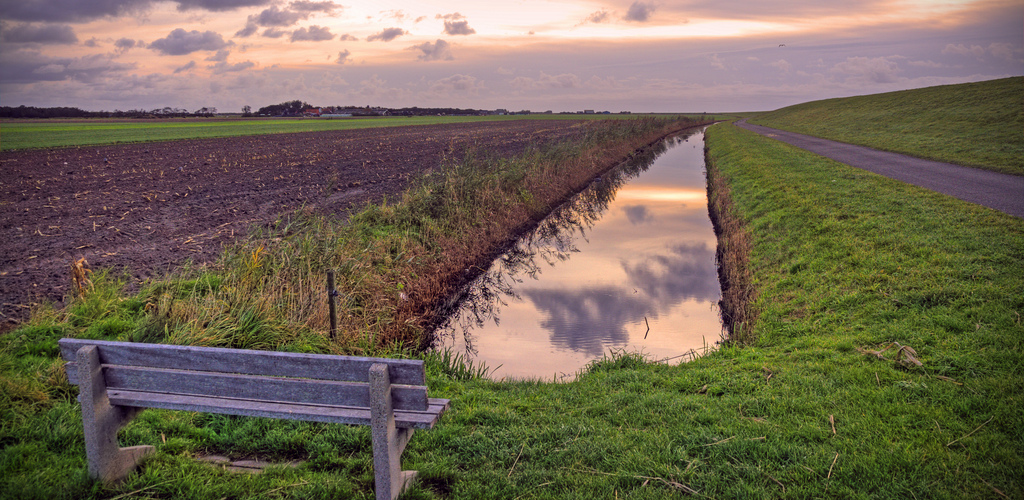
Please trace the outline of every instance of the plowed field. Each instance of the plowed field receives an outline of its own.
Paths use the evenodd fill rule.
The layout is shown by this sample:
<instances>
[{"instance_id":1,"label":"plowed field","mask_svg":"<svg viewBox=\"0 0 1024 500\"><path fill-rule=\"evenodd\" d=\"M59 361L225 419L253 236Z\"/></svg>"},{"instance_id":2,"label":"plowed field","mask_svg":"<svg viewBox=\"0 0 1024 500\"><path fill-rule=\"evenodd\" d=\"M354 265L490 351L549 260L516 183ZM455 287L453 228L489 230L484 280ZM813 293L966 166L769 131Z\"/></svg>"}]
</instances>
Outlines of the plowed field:
<instances>
[{"instance_id":1,"label":"plowed field","mask_svg":"<svg viewBox=\"0 0 1024 500\"><path fill-rule=\"evenodd\" d=\"M527 120L286 134L92 147L0 152L0 312L4 330L27 315L33 303L45 300L60 302L70 286L69 263L84 256L92 268L127 268L136 280L154 276L190 260L201 264L216 259L224 245L247 234L250 226L269 223L281 214L302 207L346 217L351 209L400 195L412 178L439 166L444 156L460 155L467 147L478 146L503 155L517 154L531 144L541 144L581 134L580 122Z\"/></svg>"}]
</instances>

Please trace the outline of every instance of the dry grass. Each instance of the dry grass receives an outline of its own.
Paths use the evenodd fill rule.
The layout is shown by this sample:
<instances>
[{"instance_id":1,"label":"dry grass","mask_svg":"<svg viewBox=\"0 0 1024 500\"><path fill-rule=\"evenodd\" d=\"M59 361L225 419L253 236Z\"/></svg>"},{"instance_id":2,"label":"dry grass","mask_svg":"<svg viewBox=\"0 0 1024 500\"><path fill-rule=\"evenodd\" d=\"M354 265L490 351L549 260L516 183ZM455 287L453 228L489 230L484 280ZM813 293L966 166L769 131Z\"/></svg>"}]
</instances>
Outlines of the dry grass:
<instances>
[{"instance_id":1,"label":"dry grass","mask_svg":"<svg viewBox=\"0 0 1024 500\"><path fill-rule=\"evenodd\" d=\"M752 285L748 259L751 251L750 234L745 222L737 213L733 205L729 182L715 165L712 157L706 157L706 163L708 182L708 197L709 213L718 241L716 256L722 293L722 297L719 303L725 328L729 331L729 341L747 344L753 342L756 313L752 306L756 297L756 292Z\"/></svg>"}]
</instances>

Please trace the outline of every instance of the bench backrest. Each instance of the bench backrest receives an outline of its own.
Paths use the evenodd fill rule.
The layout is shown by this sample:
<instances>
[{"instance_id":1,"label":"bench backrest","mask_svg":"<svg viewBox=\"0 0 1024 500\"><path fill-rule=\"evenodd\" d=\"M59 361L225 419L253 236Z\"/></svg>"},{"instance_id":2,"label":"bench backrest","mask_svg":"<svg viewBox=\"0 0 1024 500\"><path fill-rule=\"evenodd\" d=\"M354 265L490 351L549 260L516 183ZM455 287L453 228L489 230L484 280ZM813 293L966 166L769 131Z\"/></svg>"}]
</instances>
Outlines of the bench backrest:
<instances>
[{"instance_id":1,"label":"bench backrest","mask_svg":"<svg viewBox=\"0 0 1024 500\"><path fill-rule=\"evenodd\" d=\"M424 411L428 406L424 361L295 353L76 339L61 339L59 343L70 383L78 385L76 355L81 346L97 346L107 388L195 396L236 398L249 400L366 408L370 406L369 371L372 364L386 363L392 387L393 406L395 410Z\"/></svg>"}]
</instances>

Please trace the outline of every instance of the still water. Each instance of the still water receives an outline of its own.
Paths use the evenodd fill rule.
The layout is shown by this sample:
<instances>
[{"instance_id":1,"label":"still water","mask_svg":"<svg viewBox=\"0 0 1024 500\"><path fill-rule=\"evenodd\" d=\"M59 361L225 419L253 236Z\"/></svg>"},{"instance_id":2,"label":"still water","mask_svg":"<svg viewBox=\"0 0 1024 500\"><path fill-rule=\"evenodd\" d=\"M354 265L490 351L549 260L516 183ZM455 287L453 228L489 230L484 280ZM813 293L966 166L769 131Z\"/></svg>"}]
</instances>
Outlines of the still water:
<instances>
[{"instance_id":1,"label":"still water","mask_svg":"<svg viewBox=\"0 0 1024 500\"><path fill-rule=\"evenodd\" d=\"M464 291L445 325L436 331L440 347L449 347L490 368L492 378L570 379L590 362L614 351L640 352L652 360L680 361L721 339L722 327L717 307L720 291L715 260L716 239L708 216L703 151L703 130L688 136L673 137L605 175L545 219L535 230L525 235Z\"/></svg>"}]
</instances>

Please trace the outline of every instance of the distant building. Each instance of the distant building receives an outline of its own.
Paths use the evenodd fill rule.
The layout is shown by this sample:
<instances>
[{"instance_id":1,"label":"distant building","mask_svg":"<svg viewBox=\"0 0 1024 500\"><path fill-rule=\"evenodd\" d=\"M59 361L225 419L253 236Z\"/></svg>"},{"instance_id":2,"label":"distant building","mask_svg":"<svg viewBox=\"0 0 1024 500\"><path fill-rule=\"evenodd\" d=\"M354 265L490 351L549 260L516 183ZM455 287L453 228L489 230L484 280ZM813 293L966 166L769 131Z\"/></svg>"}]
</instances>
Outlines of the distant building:
<instances>
[{"instance_id":1,"label":"distant building","mask_svg":"<svg viewBox=\"0 0 1024 500\"><path fill-rule=\"evenodd\" d=\"M583 114L595 114L595 111L593 110L584 110Z\"/></svg>"}]
</instances>

